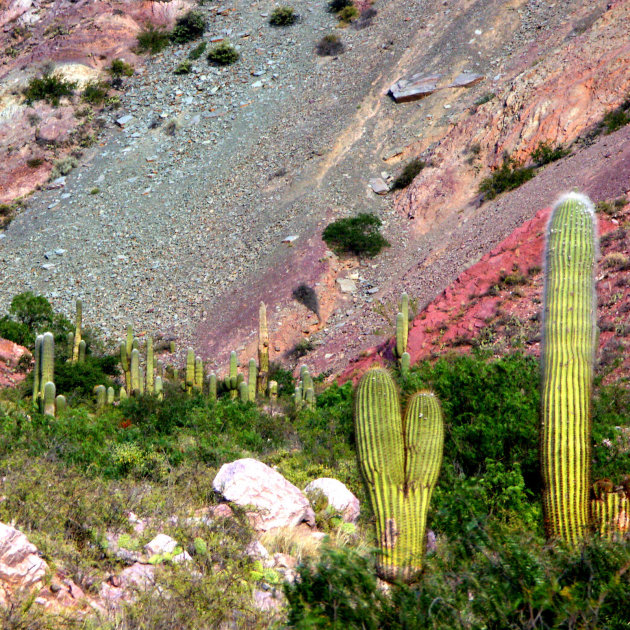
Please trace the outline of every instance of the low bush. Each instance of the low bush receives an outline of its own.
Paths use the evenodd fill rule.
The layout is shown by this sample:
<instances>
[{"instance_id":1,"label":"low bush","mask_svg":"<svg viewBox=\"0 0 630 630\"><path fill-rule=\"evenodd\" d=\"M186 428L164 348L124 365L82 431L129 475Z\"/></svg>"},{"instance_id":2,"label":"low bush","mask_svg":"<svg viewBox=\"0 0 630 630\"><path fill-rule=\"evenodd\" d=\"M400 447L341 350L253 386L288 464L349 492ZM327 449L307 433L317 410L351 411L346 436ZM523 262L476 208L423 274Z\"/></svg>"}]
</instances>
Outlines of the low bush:
<instances>
[{"instance_id":1,"label":"low bush","mask_svg":"<svg viewBox=\"0 0 630 630\"><path fill-rule=\"evenodd\" d=\"M618 130L630 123L630 99L629 99L616 109L605 114L603 120L603 124L608 134Z\"/></svg>"},{"instance_id":2,"label":"low bush","mask_svg":"<svg viewBox=\"0 0 630 630\"><path fill-rule=\"evenodd\" d=\"M150 24L137 35L137 50L141 53L157 54L164 50L170 43L170 33L162 28L156 28Z\"/></svg>"},{"instance_id":3,"label":"low bush","mask_svg":"<svg viewBox=\"0 0 630 630\"><path fill-rule=\"evenodd\" d=\"M43 164L45 160L41 157L35 157L27 160L27 166L30 168L37 168Z\"/></svg>"},{"instance_id":4,"label":"low bush","mask_svg":"<svg viewBox=\"0 0 630 630\"><path fill-rule=\"evenodd\" d=\"M288 6L282 6L274 9L270 15L269 24L273 26L288 26L293 24L297 21L297 16L293 8Z\"/></svg>"},{"instance_id":5,"label":"low bush","mask_svg":"<svg viewBox=\"0 0 630 630\"><path fill-rule=\"evenodd\" d=\"M352 0L330 0L328 3L328 11L331 13L337 13L346 7L350 7L354 6Z\"/></svg>"},{"instance_id":6,"label":"low bush","mask_svg":"<svg viewBox=\"0 0 630 630\"><path fill-rule=\"evenodd\" d=\"M510 158L506 158L500 168L492 173L489 177L484 178L479 185L479 192L484 194L485 198L489 200L494 198L503 192L515 189L531 179L535 176L535 171L533 167L523 167L518 165Z\"/></svg>"},{"instance_id":7,"label":"low bush","mask_svg":"<svg viewBox=\"0 0 630 630\"><path fill-rule=\"evenodd\" d=\"M74 167L78 166L78 159L71 155L60 159L54 162L53 168L50 175L50 179L53 180L61 176L64 176L71 172Z\"/></svg>"},{"instance_id":8,"label":"low bush","mask_svg":"<svg viewBox=\"0 0 630 630\"><path fill-rule=\"evenodd\" d=\"M106 99L108 90L106 85L97 81L92 81L86 85L81 95L82 100L94 105L101 105Z\"/></svg>"},{"instance_id":9,"label":"low bush","mask_svg":"<svg viewBox=\"0 0 630 630\"><path fill-rule=\"evenodd\" d=\"M225 41L213 47L208 53L207 58L210 63L221 66L231 65L237 61L240 57L239 52L229 42Z\"/></svg>"},{"instance_id":10,"label":"low bush","mask_svg":"<svg viewBox=\"0 0 630 630\"><path fill-rule=\"evenodd\" d=\"M202 13L195 11L190 11L178 18L171 34L171 40L177 44L183 44L198 39L202 37L207 25L205 17Z\"/></svg>"},{"instance_id":11,"label":"low bush","mask_svg":"<svg viewBox=\"0 0 630 630\"><path fill-rule=\"evenodd\" d=\"M350 5L343 8L337 13L337 17L341 23L348 23L356 19L359 15L359 11L354 5Z\"/></svg>"},{"instance_id":12,"label":"low bush","mask_svg":"<svg viewBox=\"0 0 630 630\"><path fill-rule=\"evenodd\" d=\"M202 56L205 51L207 46L206 42L202 42L191 50L188 56L189 59L194 61L198 59Z\"/></svg>"},{"instance_id":13,"label":"low bush","mask_svg":"<svg viewBox=\"0 0 630 630\"><path fill-rule=\"evenodd\" d=\"M334 56L344 53L345 47L339 36L335 34L327 34L318 43L316 47L316 53L320 56Z\"/></svg>"},{"instance_id":14,"label":"low bush","mask_svg":"<svg viewBox=\"0 0 630 630\"><path fill-rule=\"evenodd\" d=\"M189 60L185 60L177 66L173 72L176 75L185 75L189 74L192 70L192 65Z\"/></svg>"},{"instance_id":15,"label":"low bush","mask_svg":"<svg viewBox=\"0 0 630 630\"><path fill-rule=\"evenodd\" d=\"M30 80L27 87L24 92L28 105L35 101L44 100L53 106L58 106L61 98L65 96L69 97L72 96L77 85L76 82L67 81L59 75L48 72L39 78L34 77Z\"/></svg>"},{"instance_id":16,"label":"low bush","mask_svg":"<svg viewBox=\"0 0 630 630\"><path fill-rule=\"evenodd\" d=\"M393 189L403 189L410 185L413 180L423 169L426 165L425 162L418 158L415 158L405 165L401 173L395 179L392 186Z\"/></svg>"},{"instance_id":17,"label":"low bush","mask_svg":"<svg viewBox=\"0 0 630 630\"><path fill-rule=\"evenodd\" d=\"M111 76L114 78L131 77L134 73L134 67L127 63L123 59L117 58L112 60L112 62L108 70Z\"/></svg>"},{"instance_id":18,"label":"low bush","mask_svg":"<svg viewBox=\"0 0 630 630\"><path fill-rule=\"evenodd\" d=\"M385 247L389 247L389 242L380 234L379 229L381 225L381 220L373 214L361 213L354 217L340 219L328 225L321 234L323 239L331 249L340 254L348 253L363 256L374 257Z\"/></svg>"},{"instance_id":19,"label":"low bush","mask_svg":"<svg viewBox=\"0 0 630 630\"><path fill-rule=\"evenodd\" d=\"M532 159L537 165L541 166L558 160L570 154L570 150L564 148L560 145L556 147L551 147L549 144L540 142L531 155Z\"/></svg>"}]
</instances>

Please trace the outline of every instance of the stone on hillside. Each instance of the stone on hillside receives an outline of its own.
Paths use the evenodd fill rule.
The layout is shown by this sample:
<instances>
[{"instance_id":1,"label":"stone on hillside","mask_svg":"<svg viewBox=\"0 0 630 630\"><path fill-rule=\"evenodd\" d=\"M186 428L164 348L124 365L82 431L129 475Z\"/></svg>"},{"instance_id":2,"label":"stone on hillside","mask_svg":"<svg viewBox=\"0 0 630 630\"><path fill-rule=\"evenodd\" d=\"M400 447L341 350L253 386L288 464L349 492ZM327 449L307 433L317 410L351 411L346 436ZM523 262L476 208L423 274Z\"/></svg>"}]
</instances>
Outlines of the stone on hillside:
<instances>
[{"instance_id":1,"label":"stone on hillside","mask_svg":"<svg viewBox=\"0 0 630 630\"><path fill-rule=\"evenodd\" d=\"M309 502L302 492L279 473L263 463L251 458L245 458L223 465L213 481L213 488L227 500L241 506L253 505L259 511L253 527L260 531L265 531L278 527L296 526L305 521L313 527L315 523L315 517Z\"/></svg>"},{"instance_id":2,"label":"stone on hillside","mask_svg":"<svg viewBox=\"0 0 630 630\"><path fill-rule=\"evenodd\" d=\"M360 510L360 503L356 496L340 481L332 478L320 478L311 482L306 486L305 491L306 495L319 491L326 497L330 506L342 514L345 521L355 523L358 518Z\"/></svg>"},{"instance_id":3,"label":"stone on hillside","mask_svg":"<svg viewBox=\"0 0 630 630\"><path fill-rule=\"evenodd\" d=\"M177 541L165 534L159 534L150 541L150 542L146 544L144 548L147 554L151 555L166 554L172 553L177 546Z\"/></svg>"},{"instance_id":4,"label":"stone on hillside","mask_svg":"<svg viewBox=\"0 0 630 630\"><path fill-rule=\"evenodd\" d=\"M20 591L25 591L37 586L41 586L41 581L48 569L47 563L37 555L37 548L29 542L26 536L16 529L0 522L0 605L5 606L13 595Z\"/></svg>"},{"instance_id":5,"label":"stone on hillside","mask_svg":"<svg viewBox=\"0 0 630 630\"><path fill-rule=\"evenodd\" d=\"M453 88L458 87L470 87L480 82L485 76L469 72L463 72L458 75L451 84L447 86Z\"/></svg>"},{"instance_id":6,"label":"stone on hillside","mask_svg":"<svg viewBox=\"0 0 630 630\"><path fill-rule=\"evenodd\" d=\"M389 193L389 188L387 184L384 179L379 177L380 178L373 178L369 180L369 184L375 194L382 195Z\"/></svg>"},{"instance_id":7,"label":"stone on hillside","mask_svg":"<svg viewBox=\"0 0 630 630\"><path fill-rule=\"evenodd\" d=\"M352 293L356 291L356 284L354 280L347 278L337 278L336 280L342 293Z\"/></svg>"},{"instance_id":8,"label":"stone on hillside","mask_svg":"<svg viewBox=\"0 0 630 630\"><path fill-rule=\"evenodd\" d=\"M148 564L135 563L135 564L123 570L120 574L111 576L107 582L103 582L100 589L99 594L104 604L108 607L114 607L121 602L131 602L135 600L138 592L147 590L155 586L155 575L156 567L152 565Z\"/></svg>"},{"instance_id":9,"label":"stone on hillside","mask_svg":"<svg viewBox=\"0 0 630 630\"><path fill-rule=\"evenodd\" d=\"M417 100L425 97L431 94L437 90L437 84L442 75L440 74L433 74L427 75L420 73L415 73L409 77L401 79L391 86L389 92L396 102L405 102Z\"/></svg>"}]
</instances>

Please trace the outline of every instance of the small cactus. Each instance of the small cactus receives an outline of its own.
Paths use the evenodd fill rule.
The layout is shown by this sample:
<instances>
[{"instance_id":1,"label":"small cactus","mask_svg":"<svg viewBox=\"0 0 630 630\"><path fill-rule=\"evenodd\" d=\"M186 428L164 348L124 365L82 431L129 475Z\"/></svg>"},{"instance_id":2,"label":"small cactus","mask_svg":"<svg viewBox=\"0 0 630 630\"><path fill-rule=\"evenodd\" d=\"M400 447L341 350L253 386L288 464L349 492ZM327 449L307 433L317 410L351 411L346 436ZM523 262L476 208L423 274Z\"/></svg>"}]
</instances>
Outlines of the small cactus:
<instances>
[{"instance_id":1,"label":"small cactus","mask_svg":"<svg viewBox=\"0 0 630 630\"><path fill-rule=\"evenodd\" d=\"M155 394L158 400L161 401L163 400L163 383L162 378L161 376L157 376L155 380Z\"/></svg>"},{"instance_id":2,"label":"small cactus","mask_svg":"<svg viewBox=\"0 0 630 630\"><path fill-rule=\"evenodd\" d=\"M106 401L108 405L113 405L115 401L115 391L113 387L109 386L107 389L106 397Z\"/></svg>"},{"instance_id":3,"label":"small cactus","mask_svg":"<svg viewBox=\"0 0 630 630\"><path fill-rule=\"evenodd\" d=\"M238 395L238 359L236 351L232 351L230 355L229 374L229 384L228 388L230 391L230 396L232 399L236 399Z\"/></svg>"},{"instance_id":4,"label":"small cactus","mask_svg":"<svg viewBox=\"0 0 630 630\"><path fill-rule=\"evenodd\" d=\"M123 387L122 387L119 392L119 401L123 401L123 400L127 399L127 392L125 388Z\"/></svg>"},{"instance_id":5,"label":"small cactus","mask_svg":"<svg viewBox=\"0 0 630 630\"><path fill-rule=\"evenodd\" d=\"M400 363L401 373L402 378L405 379L409 376L410 366L410 356L408 352L404 352L401 357Z\"/></svg>"},{"instance_id":6,"label":"small cactus","mask_svg":"<svg viewBox=\"0 0 630 630\"><path fill-rule=\"evenodd\" d=\"M192 348L188 348L187 352L186 361L185 390L190 394L192 393L193 386L195 382L195 357L194 352Z\"/></svg>"},{"instance_id":7,"label":"small cactus","mask_svg":"<svg viewBox=\"0 0 630 630\"><path fill-rule=\"evenodd\" d=\"M106 395L107 397L106 388L104 385L99 385L95 387L96 399L96 405L97 409L103 408L106 404Z\"/></svg>"},{"instance_id":8,"label":"small cactus","mask_svg":"<svg viewBox=\"0 0 630 630\"><path fill-rule=\"evenodd\" d=\"M242 381L239 385L238 391L240 396L240 400L243 404L249 402L249 388L248 384L244 381Z\"/></svg>"},{"instance_id":9,"label":"small cactus","mask_svg":"<svg viewBox=\"0 0 630 630\"><path fill-rule=\"evenodd\" d=\"M74 348L74 336L75 338L74 332L69 332L67 336L67 341L68 361L72 363Z\"/></svg>"},{"instance_id":10,"label":"small cactus","mask_svg":"<svg viewBox=\"0 0 630 630\"><path fill-rule=\"evenodd\" d=\"M276 401L278 397L278 385L277 381L273 380L272 380L270 381L269 382L269 396L272 401Z\"/></svg>"},{"instance_id":11,"label":"small cactus","mask_svg":"<svg viewBox=\"0 0 630 630\"><path fill-rule=\"evenodd\" d=\"M133 342L134 338L133 333L133 327L130 323L127 328L125 346L126 344L126 350L127 356L131 357L130 356L133 349Z\"/></svg>"},{"instance_id":12,"label":"small cactus","mask_svg":"<svg viewBox=\"0 0 630 630\"><path fill-rule=\"evenodd\" d=\"M176 352L176 345L175 341L171 341L169 345L170 353L173 354Z\"/></svg>"},{"instance_id":13,"label":"small cactus","mask_svg":"<svg viewBox=\"0 0 630 630\"><path fill-rule=\"evenodd\" d=\"M208 376L208 396L212 401L216 401L217 397L217 379L216 374L213 373Z\"/></svg>"},{"instance_id":14,"label":"small cactus","mask_svg":"<svg viewBox=\"0 0 630 630\"><path fill-rule=\"evenodd\" d=\"M198 355L195 360L195 374L194 381L195 379L194 388L198 393L203 393L204 372L204 368L202 358Z\"/></svg>"},{"instance_id":15,"label":"small cactus","mask_svg":"<svg viewBox=\"0 0 630 630\"><path fill-rule=\"evenodd\" d=\"M54 382L47 381L44 385L43 391L42 406L42 411L44 415L55 416L55 406L56 390Z\"/></svg>"},{"instance_id":16,"label":"small cactus","mask_svg":"<svg viewBox=\"0 0 630 630\"><path fill-rule=\"evenodd\" d=\"M256 398L257 384L257 380L258 370L255 359L251 358L249 362L248 367L248 400L251 402L255 402Z\"/></svg>"},{"instance_id":17,"label":"small cactus","mask_svg":"<svg viewBox=\"0 0 630 630\"><path fill-rule=\"evenodd\" d=\"M132 391L131 385L131 381L130 356L127 350L127 342L121 342L120 346L120 350L121 366L124 372L125 380L126 387L128 391Z\"/></svg>"},{"instance_id":18,"label":"small cactus","mask_svg":"<svg viewBox=\"0 0 630 630\"><path fill-rule=\"evenodd\" d=\"M139 361L139 352L136 348L131 351L130 371L131 375L130 376L130 393L133 395L140 395L140 384Z\"/></svg>"},{"instance_id":19,"label":"small cactus","mask_svg":"<svg viewBox=\"0 0 630 630\"><path fill-rule=\"evenodd\" d=\"M72 359L74 363L80 362L79 355L79 345L82 339L82 302L79 298L76 301L76 312L75 331L74 338L73 355Z\"/></svg>"},{"instance_id":20,"label":"small cactus","mask_svg":"<svg viewBox=\"0 0 630 630\"><path fill-rule=\"evenodd\" d=\"M86 341L82 339L79 343L79 345L78 362L81 363L85 362L86 352Z\"/></svg>"},{"instance_id":21,"label":"small cactus","mask_svg":"<svg viewBox=\"0 0 630 630\"><path fill-rule=\"evenodd\" d=\"M267 323L266 306L262 301L259 308L259 330L258 353L258 364L259 362L258 373L257 390L260 397L264 396L266 392L269 372L269 339Z\"/></svg>"},{"instance_id":22,"label":"small cactus","mask_svg":"<svg viewBox=\"0 0 630 630\"><path fill-rule=\"evenodd\" d=\"M57 395L55 399L55 407L56 413L57 415L66 411L67 409L67 401L64 395Z\"/></svg>"},{"instance_id":23,"label":"small cactus","mask_svg":"<svg viewBox=\"0 0 630 630\"><path fill-rule=\"evenodd\" d=\"M152 395L154 392L154 348L152 336L148 336L146 340L146 390L149 395Z\"/></svg>"}]
</instances>

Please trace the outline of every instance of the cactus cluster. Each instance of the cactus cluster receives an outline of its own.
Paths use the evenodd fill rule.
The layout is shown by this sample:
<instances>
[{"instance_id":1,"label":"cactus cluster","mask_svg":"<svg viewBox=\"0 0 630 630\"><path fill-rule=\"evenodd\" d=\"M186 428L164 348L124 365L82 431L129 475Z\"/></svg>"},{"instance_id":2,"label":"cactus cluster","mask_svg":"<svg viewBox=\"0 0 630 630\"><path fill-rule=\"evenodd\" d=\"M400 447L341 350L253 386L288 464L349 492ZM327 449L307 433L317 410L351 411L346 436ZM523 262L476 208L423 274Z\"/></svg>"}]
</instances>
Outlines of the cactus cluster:
<instances>
[{"instance_id":1,"label":"cactus cluster","mask_svg":"<svg viewBox=\"0 0 630 630\"><path fill-rule=\"evenodd\" d=\"M33 387L32 396L33 402L40 412L46 415L55 416L57 412L67 409L67 401L63 395L57 395L54 380L54 337L51 332L47 332L36 337L34 356L35 364L33 370Z\"/></svg>"},{"instance_id":2,"label":"cactus cluster","mask_svg":"<svg viewBox=\"0 0 630 630\"><path fill-rule=\"evenodd\" d=\"M577 194L569 194L560 200L554 208L547 228L542 361L542 399L541 464L543 480L543 504L546 530L549 537L558 538L573 546L586 535L589 523L590 451L591 429L590 404L596 334L596 309L594 268L597 250L594 208L589 199Z\"/></svg>"},{"instance_id":3,"label":"cactus cluster","mask_svg":"<svg viewBox=\"0 0 630 630\"><path fill-rule=\"evenodd\" d=\"M376 530L379 549L377 568L379 575L386 580L412 580L421 568L427 514L432 493L437 481L443 453L444 427L441 409L436 397L430 392L418 392L410 398L403 418L396 387L390 374L383 368L370 368L361 379L356 391L355 426L359 464L376 518Z\"/></svg>"}]
</instances>

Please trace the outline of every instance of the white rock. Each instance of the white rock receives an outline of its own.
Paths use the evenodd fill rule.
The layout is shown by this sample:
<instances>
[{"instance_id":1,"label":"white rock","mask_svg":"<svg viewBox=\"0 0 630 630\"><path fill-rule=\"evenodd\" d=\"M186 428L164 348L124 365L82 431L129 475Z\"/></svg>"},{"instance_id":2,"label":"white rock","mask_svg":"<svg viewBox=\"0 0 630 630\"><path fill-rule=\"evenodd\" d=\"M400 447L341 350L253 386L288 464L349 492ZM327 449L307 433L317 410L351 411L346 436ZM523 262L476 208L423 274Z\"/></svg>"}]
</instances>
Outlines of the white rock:
<instances>
[{"instance_id":1,"label":"white rock","mask_svg":"<svg viewBox=\"0 0 630 630\"><path fill-rule=\"evenodd\" d=\"M154 555L172 553L177 546L177 541L165 534L158 534L155 538L145 545L144 550L150 555Z\"/></svg>"},{"instance_id":2,"label":"white rock","mask_svg":"<svg viewBox=\"0 0 630 630\"><path fill-rule=\"evenodd\" d=\"M369 184L375 194L383 195L389 192L389 187L383 179L379 177L380 178L374 178L370 179Z\"/></svg>"},{"instance_id":3,"label":"white rock","mask_svg":"<svg viewBox=\"0 0 630 630\"><path fill-rule=\"evenodd\" d=\"M356 291L356 285L355 281L347 278L337 278L336 281L342 293L352 293Z\"/></svg>"},{"instance_id":4,"label":"white rock","mask_svg":"<svg viewBox=\"0 0 630 630\"><path fill-rule=\"evenodd\" d=\"M305 491L307 495L312 492L320 491L326 498L330 506L341 513L345 521L353 523L357 521L360 511L360 503L356 496L341 482L333 478L320 478L311 482L306 486Z\"/></svg>"},{"instance_id":5,"label":"white rock","mask_svg":"<svg viewBox=\"0 0 630 630\"><path fill-rule=\"evenodd\" d=\"M27 590L37 585L42 579L48 569L47 563L37 555L37 548L29 542L25 535L18 530L4 523L0 523L0 605L5 605L12 594L18 591Z\"/></svg>"},{"instance_id":6,"label":"white rock","mask_svg":"<svg viewBox=\"0 0 630 630\"><path fill-rule=\"evenodd\" d=\"M223 465L213 481L213 488L227 500L242 506L252 505L259 511L259 518L255 524L256 529L263 531L278 527L296 526L305 521L313 527L315 520L314 514L309 502L302 492L279 473L263 463L251 458L245 458Z\"/></svg>"}]
</instances>

